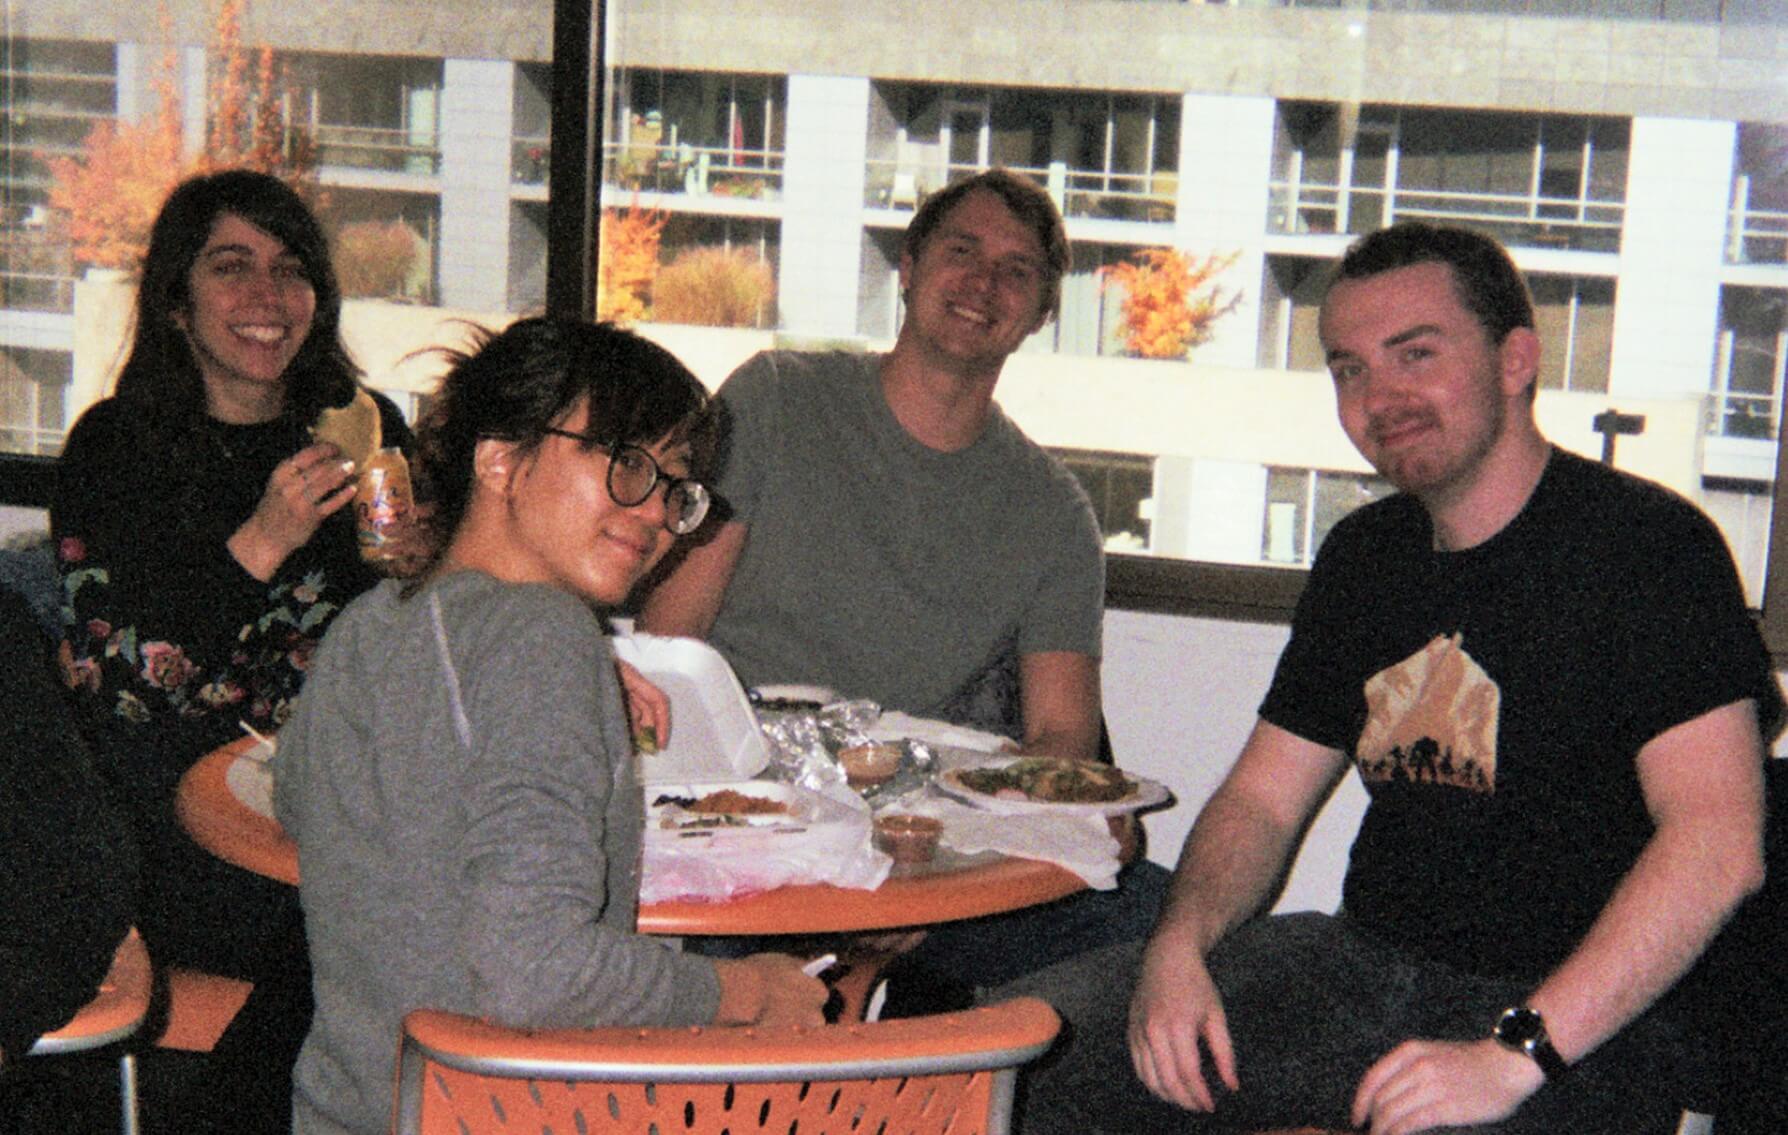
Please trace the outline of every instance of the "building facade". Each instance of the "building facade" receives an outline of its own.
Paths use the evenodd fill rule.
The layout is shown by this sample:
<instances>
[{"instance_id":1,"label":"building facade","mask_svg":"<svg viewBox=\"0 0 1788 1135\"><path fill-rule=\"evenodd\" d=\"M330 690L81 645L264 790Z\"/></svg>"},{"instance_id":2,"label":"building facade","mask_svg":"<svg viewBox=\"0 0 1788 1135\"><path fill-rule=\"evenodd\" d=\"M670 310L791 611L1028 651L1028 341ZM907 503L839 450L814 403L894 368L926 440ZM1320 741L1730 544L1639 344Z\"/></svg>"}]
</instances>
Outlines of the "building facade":
<instances>
[{"instance_id":1,"label":"building facade","mask_svg":"<svg viewBox=\"0 0 1788 1135\"><path fill-rule=\"evenodd\" d=\"M1049 189L1066 215L1075 263L1056 316L1009 365L1000 400L1037 439L1064 452L1093 494L1113 550L1227 563L1305 564L1335 518L1383 491L1335 426L1314 325L1324 268L1355 235L1405 217L1476 225L1506 241L1533 284L1545 353L1540 415L1551 437L1659 479L1704 504L1726 530L1753 590L1762 577L1788 344L1788 29L1772 3L1360 3L1304 7L1111 0L972 0L862 7L833 0L692 5L629 0L611 6L601 169L605 205L663 212L662 262L694 248L747 249L772 267L776 295L733 331L647 323L714 383L749 350L781 342L879 349L899 326L898 237L925 193L992 164L1024 170ZM322 15L250 10L244 40L275 48L288 77L288 115L314 138L332 228L402 225L419 252L382 295L350 305L350 327L374 382L411 395L426 385L394 362L437 332L441 310L490 321L539 307L544 295L550 83L546 8L446 0L417 27L417 8L392 2L332 4ZM94 120L147 114L167 46L151 14L47 0L9 13L0 276L0 429L10 450L49 453L115 361L117 316L115 293L77 283L73 259L48 236L41 157L75 151ZM1100 270L1157 247L1224 260L1217 282L1234 305L1186 360L1126 357L1118 289ZM202 138L208 32L203 4L172 6L179 88L195 146Z\"/></svg>"}]
</instances>

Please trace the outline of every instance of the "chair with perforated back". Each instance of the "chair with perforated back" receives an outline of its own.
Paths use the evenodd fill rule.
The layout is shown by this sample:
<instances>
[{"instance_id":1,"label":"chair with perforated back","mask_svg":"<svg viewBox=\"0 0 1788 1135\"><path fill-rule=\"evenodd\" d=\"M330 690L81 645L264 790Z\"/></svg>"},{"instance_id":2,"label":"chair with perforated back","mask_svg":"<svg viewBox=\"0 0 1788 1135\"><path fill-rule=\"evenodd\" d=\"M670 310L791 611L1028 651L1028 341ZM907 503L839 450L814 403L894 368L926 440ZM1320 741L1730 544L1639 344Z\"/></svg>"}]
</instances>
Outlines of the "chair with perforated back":
<instances>
[{"instance_id":1,"label":"chair with perforated back","mask_svg":"<svg viewBox=\"0 0 1788 1135\"><path fill-rule=\"evenodd\" d=\"M806 1135L880 1130L892 1135L991 1135L1008 1131L1017 1069L1049 1047L1061 1024L1052 1008L1035 998L1020 998L997 1005L929 1017L817 1027L704 1027L526 1031L501 1028L455 1014L420 1009L406 1018L401 1048L395 1128L399 1135L483 1135L539 1131L678 1132L693 1135L798 1130Z\"/></svg>"},{"instance_id":2,"label":"chair with perforated back","mask_svg":"<svg viewBox=\"0 0 1788 1135\"><path fill-rule=\"evenodd\" d=\"M152 973L148 954L138 934L133 928L120 944L97 995L82 1008L68 1024L39 1038L29 1051L30 1056L41 1057L91 1051L129 1039L139 1029L148 1011L152 984ZM135 1056L127 1049L119 1056L119 1082L122 1131L127 1135L136 1135L138 1125Z\"/></svg>"}]
</instances>

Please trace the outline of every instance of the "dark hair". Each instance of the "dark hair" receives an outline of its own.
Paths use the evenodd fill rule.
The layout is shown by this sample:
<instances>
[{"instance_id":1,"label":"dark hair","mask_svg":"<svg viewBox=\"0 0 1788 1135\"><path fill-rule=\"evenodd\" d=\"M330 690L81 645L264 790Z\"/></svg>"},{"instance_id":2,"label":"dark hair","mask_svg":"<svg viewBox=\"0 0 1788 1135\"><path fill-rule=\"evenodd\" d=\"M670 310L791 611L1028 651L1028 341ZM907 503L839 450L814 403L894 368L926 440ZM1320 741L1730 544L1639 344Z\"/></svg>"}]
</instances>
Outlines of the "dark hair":
<instances>
[{"instance_id":1,"label":"dark hair","mask_svg":"<svg viewBox=\"0 0 1788 1135\"><path fill-rule=\"evenodd\" d=\"M419 428L418 449L421 481L435 508L432 524L444 550L460 525L472 493L474 450L481 439L494 438L516 443L524 454L537 449L551 429L587 397L589 433L602 441L649 445L664 439L690 442L692 477L702 479L711 463L715 444L715 416L705 387L672 353L637 334L612 326L551 317L521 319L499 333L475 327L470 350L442 350L451 363Z\"/></svg>"},{"instance_id":2,"label":"dark hair","mask_svg":"<svg viewBox=\"0 0 1788 1135\"><path fill-rule=\"evenodd\" d=\"M1015 217L1032 230L1044 252L1048 273L1042 310L1052 316L1059 304L1061 281L1071 268L1071 253L1061 216L1053 200L1044 189L1028 178L1002 168L995 168L958 182L926 198L905 231L902 248L904 254L917 262L926 243L948 214L971 193L982 189L996 194Z\"/></svg>"},{"instance_id":3,"label":"dark hair","mask_svg":"<svg viewBox=\"0 0 1788 1135\"><path fill-rule=\"evenodd\" d=\"M315 309L309 333L286 372L286 417L307 427L323 407L346 404L352 397L359 372L339 338L341 296L322 228L298 194L278 178L251 170L230 170L185 180L169 194L154 223L143 263L130 352L117 380L117 397L133 407L141 419L159 431L176 432L204 418L207 392L186 335L173 317L191 307L190 272L220 217L231 213L281 241L298 259L315 295Z\"/></svg>"},{"instance_id":4,"label":"dark hair","mask_svg":"<svg viewBox=\"0 0 1788 1135\"><path fill-rule=\"evenodd\" d=\"M1500 345L1511 330L1520 327L1531 329L1535 326L1532 300L1522 276L1502 246L1492 238L1470 230L1406 220L1360 238L1348 247L1327 286L1332 289L1339 281L1359 279L1422 263L1439 263L1449 266L1456 296L1486 332L1491 343Z\"/></svg>"}]
</instances>

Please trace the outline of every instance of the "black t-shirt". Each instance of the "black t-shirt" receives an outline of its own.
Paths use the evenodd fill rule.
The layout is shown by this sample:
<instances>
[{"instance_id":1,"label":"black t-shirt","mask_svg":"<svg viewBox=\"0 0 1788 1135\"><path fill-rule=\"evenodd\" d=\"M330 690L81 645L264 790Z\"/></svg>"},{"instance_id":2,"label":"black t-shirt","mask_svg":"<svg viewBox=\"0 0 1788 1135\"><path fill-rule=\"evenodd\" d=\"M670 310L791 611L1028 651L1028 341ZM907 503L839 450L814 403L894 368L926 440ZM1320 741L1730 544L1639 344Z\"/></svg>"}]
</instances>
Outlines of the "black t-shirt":
<instances>
[{"instance_id":1,"label":"black t-shirt","mask_svg":"<svg viewBox=\"0 0 1788 1135\"><path fill-rule=\"evenodd\" d=\"M1282 729L1352 755L1372 798L1351 854L1342 900L1350 916L1393 945L1473 973L1539 977L1576 947L1653 832L1635 769L1637 752L1658 734L1725 704L1754 697L1766 737L1778 728L1783 702L1726 547L1714 526L1693 506L1666 489L1556 450L1524 511L1490 541L1461 552L1435 552L1428 515L1416 500L1401 494L1361 510L1338 525L1318 557L1261 715Z\"/></svg>"}]
</instances>

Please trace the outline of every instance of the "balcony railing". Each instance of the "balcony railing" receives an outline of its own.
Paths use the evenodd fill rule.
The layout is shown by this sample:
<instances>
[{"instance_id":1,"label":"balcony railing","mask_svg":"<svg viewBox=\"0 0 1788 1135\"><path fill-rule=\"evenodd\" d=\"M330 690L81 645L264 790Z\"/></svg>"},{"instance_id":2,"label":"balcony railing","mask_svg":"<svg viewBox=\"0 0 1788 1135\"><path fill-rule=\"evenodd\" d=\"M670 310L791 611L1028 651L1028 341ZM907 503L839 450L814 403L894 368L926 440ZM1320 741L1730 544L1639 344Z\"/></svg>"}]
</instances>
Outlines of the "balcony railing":
<instances>
[{"instance_id":1,"label":"balcony railing","mask_svg":"<svg viewBox=\"0 0 1788 1135\"><path fill-rule=\"evenodd\" d=\"M72 256L66 242L54 240L39 231L0 232L0 308L59 313L71 313L74 279Z\"/></svg>"},{"instance_id":2,"label":"balcony railing","mask_svg":"<svg viewBox=\"0 0 1788 1135\"><path fill-rule=\"evenodd\" d=\"M1175 217L1178 187L1177 173L1164 171L1146 174L1077 170L1059 162L1045 167L1008 167L1035 180L1049 191L1065 218L1099 218L1170 223ZM867 162L865 205L893 209L914 209L930 193L985 171L986 166L966 163L925 163L895 159L872 159Z\"/></svg>"},{"instance_id":3,"label":"balcony railing","mask_svg":"<svg viewBox=\"0 0 1788 1135\"><path fill-rule=\"evenodd\" d=\"M1734 264L1788 264L1788 211L1769 211L1748 209L1740 200L1734 204L1729 215L1726 260Z\"/></svg>"},{"instance_id":4,"label":"balcony railing","mask_svg":"<svg viewBox=\"0 0 1788 1135\"><path fill-rule=\"evenodd\" d=\"M318 165L397 172L433 176L439 173L441 155L438 134L405 129L319 123L313 127Z\"/></svg>"},{"instance_id":5,"label":"balcony railing","mask_svg":"<svg viewBox=\"0 0 1788 1135\"><path fill-rule=\"evenodd\" d=\"M1548 247L1609 253L1619 250L1625 203L1529 195L1405 189L1345 188L1334 185L1276 181L1269 184L1269 227L1276 233L1368 233L1398 221L1411 219L1467 224L1487 230L1506 244L1524 247Z\"/></svg>"},{"instance_id":6,"label":"balcony railing","mask_svg":"<svg viewBox=\"0 0 1788 1135\"><path fill-rule=\"evenodd\" d=\"M605 143L603 151L603 183L629 190L698 196L775 200L781 197L784 151L724 146L697 146L685 142L674 146L625 143Z\"/></svg>"},{"instance_id":7,"label":"balcony railing","mask_svg":"<svg viewBox=\"0 0 1788 1135\"><path fill-rule=\"evenodd\" d=\"M1726 437L1769 441L1776 438L1776 414L1777 400L1773 395L1745 394L1722 392L1715 395L1709 432Z\"/></svg>"}]
</instances>

